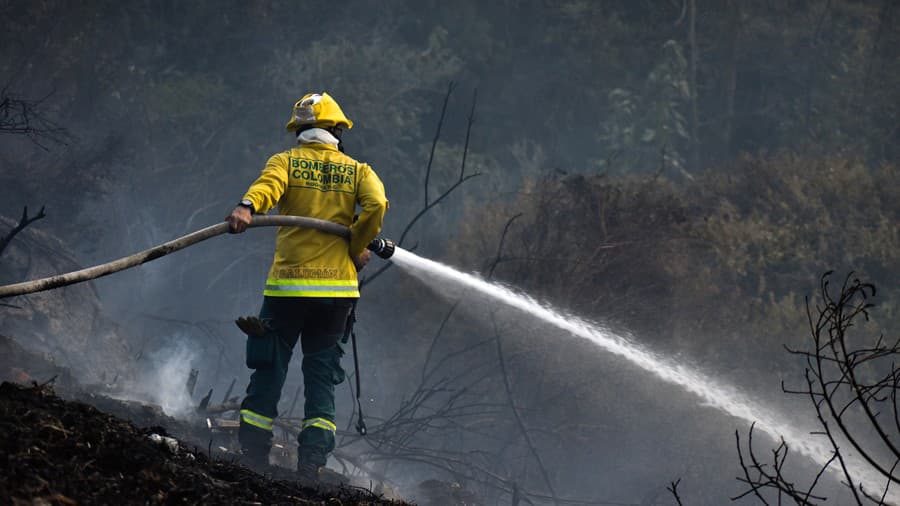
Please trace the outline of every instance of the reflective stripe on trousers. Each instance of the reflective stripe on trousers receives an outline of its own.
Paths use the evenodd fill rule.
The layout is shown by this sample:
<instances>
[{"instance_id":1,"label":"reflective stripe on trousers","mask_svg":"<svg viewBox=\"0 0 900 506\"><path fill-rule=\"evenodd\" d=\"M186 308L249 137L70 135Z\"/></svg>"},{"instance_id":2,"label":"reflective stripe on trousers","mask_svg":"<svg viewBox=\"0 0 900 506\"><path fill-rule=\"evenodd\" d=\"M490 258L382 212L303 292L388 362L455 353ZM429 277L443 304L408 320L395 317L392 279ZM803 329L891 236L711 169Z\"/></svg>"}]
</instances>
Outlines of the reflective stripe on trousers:
<instances>
[{"instance_id":1,"label":"reflective stripe on trousers","mask_svg":"<svg viewBox=\"0 0 900 506\"><path fill-rule=\"evenodd\" d=\"M310 427L314 427L329 431L335 434L336 430L336 425L332 422L324 418L317 417L303 420L302 425L302 429L306 429Z\"/></svg>"},{"instance_id":2,"label":"reflective stripe on trousers","mask_svg":"<svg viewBox=\"0 0 900 506\"><path fill-rule=\"evenodd\" d=\"M240 412L242 421L258 428L269 431L272 431L273 427L273 419L259 414L247 409L242 409Z\"/></svg>"}]
</instances>

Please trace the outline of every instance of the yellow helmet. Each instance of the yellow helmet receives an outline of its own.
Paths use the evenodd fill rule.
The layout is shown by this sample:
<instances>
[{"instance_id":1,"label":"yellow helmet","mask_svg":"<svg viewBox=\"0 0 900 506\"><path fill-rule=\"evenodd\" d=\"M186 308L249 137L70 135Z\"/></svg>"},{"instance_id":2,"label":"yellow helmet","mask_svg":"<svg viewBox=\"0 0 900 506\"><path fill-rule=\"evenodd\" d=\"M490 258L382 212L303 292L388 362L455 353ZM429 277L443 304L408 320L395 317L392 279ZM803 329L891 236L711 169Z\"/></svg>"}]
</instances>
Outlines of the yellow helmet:
<instances>
[{"instance_id":1,"label":"yellow helmet","mask_svg":"<svg viewBox=\"0 0 900 506\"><path fill-rule=\"evenodd\" d=\"M337 102L327 93L308 93L294 104L291 119L286 125L286 130L294 132L304 126L325 127L332 127L336 126L350 129L353 125L352 121L346 117Z\"/></svg>"}]
</instances>

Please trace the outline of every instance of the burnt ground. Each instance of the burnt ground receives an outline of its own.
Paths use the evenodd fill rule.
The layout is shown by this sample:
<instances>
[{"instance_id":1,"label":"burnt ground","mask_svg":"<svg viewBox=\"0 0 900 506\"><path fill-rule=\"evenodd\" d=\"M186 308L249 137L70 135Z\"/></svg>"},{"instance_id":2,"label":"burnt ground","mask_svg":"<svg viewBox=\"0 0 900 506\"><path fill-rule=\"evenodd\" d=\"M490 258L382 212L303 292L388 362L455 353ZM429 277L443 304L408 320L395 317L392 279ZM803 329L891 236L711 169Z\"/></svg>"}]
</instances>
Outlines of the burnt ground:
<instances>
[{"instance_id":1,"label":"burnt ground","mask_svg":"<svg viewBox=\"0 0 900 506\"><path fill-rule=\"evenodd\" d=\"M240 504L361 505L404 504L388 500L364 490L349 487L313 489L300 485L289 470L273 466L262 475L241 466L233 454L208 455L216 439L204 425L170 418L158 408L131 401L117 400L99 393L103 388L86 388L76 383L68 372L46 359L23 349L11 339L0 336L0 379L5 380L0 386L0 504L27 505L120 504ZM151 440L153 434L176 438L168 444Z\"/></svg>"},{"instance_id":2,"label":"burnt ground","mask_svg":"<svg viewBox=\"0 0 900 506\"><path fill-rule=\"evenodd\" d=\"M151 441L151 434L168 435L163 427L138 428L130 422L102 412L88 404L60 399L47 385L24 386L4 381L0 386L0 435L0 502L7 504L36 504L63 505L86 504L288 504L367 505L398 504L355 488L315 489L304 487L295 482L260 475L232 461L209 458L202 449Z\"/></svg>"}]
</instances>

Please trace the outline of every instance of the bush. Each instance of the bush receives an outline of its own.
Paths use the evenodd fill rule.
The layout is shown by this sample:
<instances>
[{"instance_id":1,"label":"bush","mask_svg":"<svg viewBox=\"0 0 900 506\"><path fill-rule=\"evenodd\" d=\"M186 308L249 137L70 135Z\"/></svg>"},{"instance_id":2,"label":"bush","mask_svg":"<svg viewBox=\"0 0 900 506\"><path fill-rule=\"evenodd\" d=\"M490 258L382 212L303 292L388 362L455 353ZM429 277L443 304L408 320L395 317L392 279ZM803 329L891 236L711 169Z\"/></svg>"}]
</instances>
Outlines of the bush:
<instances>
[{"instance_id":1,"label":"bush","mask_svg":"<svg viewBox=\"0 0 900 506\"><path fill-rule=\"evenodd\" d=\"M824 270L833 269L854 270L887 286L898 286L900 255L898 167L890 164L871 169L858 160L842 158L803 159L788 153L772 157L746 157L730 166L696 174L695 179L674 181L663 177L564 175L528 181L514 202L468 209L459 244L481 244L452 251L450 256L470 269L485 269L485 260L495 257L497 240L511 215L523 213L510 228L495 276L586 316L617 321L663 349L685 351L701 362L714 361L722 365L739 364L751 349L777 352L783 344L793 344L803 337L804 295ZM888 327L900 317L897 301L884 301L877 326ZM777 371L784 358L779 355L761 360L761 366ZM707 346L721 340L733 341L733 347Z\"/></svg>"}]
</instances>

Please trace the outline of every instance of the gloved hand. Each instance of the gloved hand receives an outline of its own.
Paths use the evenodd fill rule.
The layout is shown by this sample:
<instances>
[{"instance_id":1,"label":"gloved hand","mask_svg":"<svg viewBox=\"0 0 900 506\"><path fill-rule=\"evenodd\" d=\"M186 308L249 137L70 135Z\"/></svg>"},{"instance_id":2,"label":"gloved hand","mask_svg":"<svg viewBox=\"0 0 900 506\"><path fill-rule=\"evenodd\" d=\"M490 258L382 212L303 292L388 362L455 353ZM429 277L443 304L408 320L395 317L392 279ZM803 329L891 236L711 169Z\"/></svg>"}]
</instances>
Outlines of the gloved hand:
<instances>
[{"instance_id":1,"label":"gloved hand","mask_svg":"<svg viewBox=\"0 0 900 506\"><path fill-rule=\"evenodd\" d=\"M248 317L239 317L234 323L246 334L250 336L260 337L264 335L273 328L266 322L254 316Z\"/></svg>"}]
</instances>

